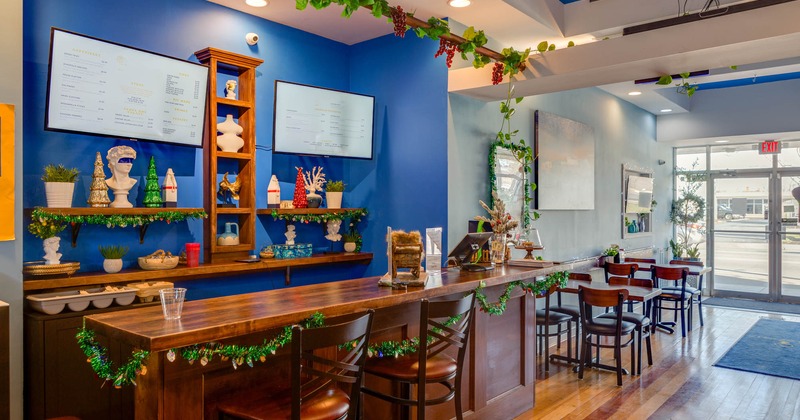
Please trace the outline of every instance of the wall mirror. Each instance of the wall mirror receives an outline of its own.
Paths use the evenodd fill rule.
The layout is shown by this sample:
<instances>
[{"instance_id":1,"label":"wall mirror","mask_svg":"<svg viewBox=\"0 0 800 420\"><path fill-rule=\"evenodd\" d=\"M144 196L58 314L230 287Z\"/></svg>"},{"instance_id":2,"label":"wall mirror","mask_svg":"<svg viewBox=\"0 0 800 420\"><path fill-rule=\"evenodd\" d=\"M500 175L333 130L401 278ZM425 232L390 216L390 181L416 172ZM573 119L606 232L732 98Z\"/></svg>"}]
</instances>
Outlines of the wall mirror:
<instances>
[{"instance_id":1,"label":"wall mirror","mask_svg":"<svg viewBox=\"0 0 800 420\"><path fill-rule=\"evenodd\" d=\"M529 207L531 189L529 184L530 160L531 151L529 147L497 141L491 145L489 159L491 188L504 203L511 217L519 221L519 225L511 235L515 240L530 226L531 218Z\"/></svg>"}]
</instances>

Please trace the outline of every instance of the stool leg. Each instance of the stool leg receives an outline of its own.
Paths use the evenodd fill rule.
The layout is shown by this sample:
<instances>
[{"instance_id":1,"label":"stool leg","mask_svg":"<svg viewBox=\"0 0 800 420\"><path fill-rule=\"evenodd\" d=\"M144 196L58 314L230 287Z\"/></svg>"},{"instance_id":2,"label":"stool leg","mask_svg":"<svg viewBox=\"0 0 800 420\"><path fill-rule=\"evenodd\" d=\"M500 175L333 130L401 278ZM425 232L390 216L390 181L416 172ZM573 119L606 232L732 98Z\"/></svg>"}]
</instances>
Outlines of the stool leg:
<instances>
[{"instance_id":1,"label":"stool leg","mask_svg":"<svg viewBox=\"0 0 800 420\"><path fill-rule=\"evenodd\" d=\"M567 324L567 356L568 358L572 358L571 333L572 325L572 321L568 321ZM559 340L560 342L560 338L559 336Z\"/></svg>"},{"instance_id":2,"label":"stool leg","mask_svg":"<svg viewBox=\"0 0 800 420\"><path fill-rule=\"evenodd\" d=\"M549 326L546 322L543 326L544 330L543 336L544 340L544 345L545 367L545 371L549 373Z\"/></svg>"},{"instance_id":3,"label":"stool leg","mask_svg":"<svg viewBox=\"0 0 800 420\"><path fill-rule=\"evenodd\" d=\"M681 328L682 333L682 337L686 338L686 328L685 319L684 302L686 302L682 299L681 298L680 307Z\"/></svg>"},{"instance_id":4,"label":"stool leg","mask_svg":"<svg viewBox=\"0 0 800 420\"><path fill-rule=\"evenodd\" d=\"M703 320L702 301L702 293L701 293L697 295L698 309L699 318L701 327L704 325Z\"/></svg>"},{"instance_id":5,"label":"stool leg","mask_svg":"<svg viewBox=\"0 0 800 420\"><path fill-rule=\"evenodd\" d=\"M646 341L648 363L649 367L653 365L652 355L651 344L651 336L652 335L648 334L645 339Z\"/></svg>"},{"instance_id":6,"label":"stool leg","mask_svg":"<svg viewBox=\"0 0 800 420\"><path fill-rule=\"evenodd\" d=\"M643 335L645 328L640 326L637 330L637 338L638 336L637 344L638 348L637 367L637 374L641 376L642 366L642 344Z\"/></svg>"},{"instance_id":7,"label":"stool leg","mask_svg":"<svg viewBox=\"0 0 800 420\"><path fill-rule=\"evenodd\" d=\"M617 381L617 385L620 386L622 385L622 373L621 350L621 337L615 337L616 340L614 350L614 354L616 361Z\"/></svg>"},{"instance_id":8,"label":"stool leg","mask_svg":"<svg viewBox=\"0 0 800 420\"><path fill-rule=\"evenodd\" d=\"M463 414L461 398L461 372L459 372L455 379L455 398L456 420L463 420Z\"/></svg>"},{"instance_id":9,"label":"stool leg","mask_svg":"<svg viewBox=\"0 0 800 420\"><path fill-rule=\"evenodd\" d=\"M557 340L557 349L560 349L561 347L560 336L562 332L561 328L561 324L559 323L557 326L557 336L556 334Z\"/></svg>"},{"instance_id":10,"label":"stool leg","mask_svg":"<svg viewBox=\"0 0 800 420\"><path fill-rule=\"evenodd\" d=\"M587 361L590 356L590 346L587 342L588 338L586 332L582 328L582 346L581 351L582 349L580 360L578 366L578 375L579 379L583 379L584 367Z\"/></svg>"}]
</instances>

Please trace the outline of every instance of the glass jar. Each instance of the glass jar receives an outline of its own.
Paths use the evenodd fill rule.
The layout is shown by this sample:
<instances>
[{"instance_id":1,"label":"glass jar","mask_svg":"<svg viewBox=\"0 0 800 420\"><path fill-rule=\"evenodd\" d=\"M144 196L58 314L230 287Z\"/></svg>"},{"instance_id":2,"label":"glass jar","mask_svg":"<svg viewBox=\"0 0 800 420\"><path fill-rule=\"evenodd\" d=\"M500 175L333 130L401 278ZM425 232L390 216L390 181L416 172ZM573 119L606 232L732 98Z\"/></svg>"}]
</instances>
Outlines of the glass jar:
<instances>
[{"instance_id":1,"label":"glass jar","mask_svg":"<svg viewBox=\"0 0 800 420\"><path fill-rule=\"evenodd\" d=\"M494 264L500 264L502 265L505 261L505 256L507 244L507 235L504 233L501 234L495 233L492 238L491 245L491 262Z\"/></svg>"}]
</instances>

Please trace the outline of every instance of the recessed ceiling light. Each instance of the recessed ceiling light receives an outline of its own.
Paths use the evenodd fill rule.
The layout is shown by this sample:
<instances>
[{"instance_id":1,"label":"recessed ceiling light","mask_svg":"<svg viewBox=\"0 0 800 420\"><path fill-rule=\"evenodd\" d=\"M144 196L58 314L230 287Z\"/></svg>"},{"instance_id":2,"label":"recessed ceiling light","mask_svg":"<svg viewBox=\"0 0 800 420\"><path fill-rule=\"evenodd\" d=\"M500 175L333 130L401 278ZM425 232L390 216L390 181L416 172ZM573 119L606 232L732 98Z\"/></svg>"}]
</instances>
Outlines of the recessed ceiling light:
<instances>
[{"instance_id":1,"label":"recessed ceiling light","mask_svg":"<svg viewBox=\"0 0 800 420\"><path fill-rule=\"evenodd\" d=\"M718 143L727 143L730 141L728 140L718 140L714 142Z\"/></svg>"},{"instance_id":2,"label":"recessed ceiling light","mask_svg":"<svg viewBox=\"0 0 800 420\"><path fill-rule=\"evenodd\" d=\"M671 109L667 108L665 109L661 109L660 112L664 113L668 113L674 111Z\"/></svg>"},{"instance_id":3,"label":"recessed ceiling light","mask_svg":"<svg viewBox=\"0 0 800 420\"><path fill-rule=\"evenodd\" d=\"M627 93L629 94L627 95L632 96L637 96L642 94L642 92L638 91L632 91Z\"/></svg>"},{"instance_id":4,"label":"recessed ceiling light","mask_svg":"<svg viewBox=\"0 0 800 420\"><path fill-rule=\"evenodd\" d=\"M266 0L245 0L245 3L250 6L255 7L264 7L268 5L268 1Z\"/></svg>"},{"instance_id":5,"label":"recessed ceiling light","mask_svg":"<svg viewBox=\"0 0 800 420\"><path fill-rule=\"evenodd\" d=\"M452 7L460 8L469 6L472 2L469 0L448 0L448 4Z\"/></svg>"}]
</instances>

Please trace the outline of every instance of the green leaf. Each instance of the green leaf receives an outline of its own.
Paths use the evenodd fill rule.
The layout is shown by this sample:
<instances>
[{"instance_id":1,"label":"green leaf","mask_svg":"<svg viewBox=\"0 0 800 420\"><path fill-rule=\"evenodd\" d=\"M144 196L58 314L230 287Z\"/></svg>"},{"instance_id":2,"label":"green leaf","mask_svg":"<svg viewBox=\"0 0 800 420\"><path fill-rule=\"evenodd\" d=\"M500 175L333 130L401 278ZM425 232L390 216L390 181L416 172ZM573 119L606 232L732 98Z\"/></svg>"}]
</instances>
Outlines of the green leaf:
<instances>
[{"instance_id":1,"label":"green leaf","mask_svg":"<svg viewBox=\"0 0 800 420\"><path fill-rule=\"evenodd\" d=\"M504 114L508 112L509 108L507 103L505 102L501 102L500 105L500 112Z\"/></svg>"},{"instance_id":2,"label":"green leaf","mask_svg":"<svg viewBox=\"0 0 800 420\"><path fill-rule=\"evenodd\" d=\"M568 48L570 47L574 47L575 45L576 44L572 41L569 41L567 46Z\"/></svg>"},{"instance_id":3,"label":"green leaf","mask_svg":"<svg viewBox=\"0 0 800 420\"><path fill-rule=\"evenodd\" d=\"M682 72L684 73L680 73L681 78L684 79L688 79L690 77L690 73L688 72Z\"/></svg>"},{"instance_id":4,"label":"green leaf","mask_svg":"<svg viewBox=\"0 0 800 420\"><path fill-rule=\"evenodd\" d=\"M689 86L691 87L687 88L687 96L690 97L694 94L698 87L699 86L695 85L693 86Z\"/></svg>"},{"instance_id":5,"label":"green leaf","mask_svg":"<svg viewBox=\"0 0 800 420\"><path fill-rule=\"evenodd\" d=\"M658 85L668 85L672 84L673 80L671 75L662 75L656 83Z\"/></svg>"},{"instance_id":6,"label":"green leaf","mask_svg":"<svg viewBox=\"0 0 800 420\"><path fill-rule=\"evenodd\" d=\"M477 34L473 26L469 26L464 32L462 36L462 37L468 41L473 41L473 40Z\"/></svg>"},{"instance_id":7,"label":"green leaf","mask_svg":"<svg viewBox=\"0 0 800 420\"><path fill-rule=\"evenodd\" d=\"M518 104L525 98L523 97L517 97L516 99L515 97L515 102Z\"/></svg>"},{"instance_id":8,"label":"green leaf","mask_svg":"<svg viewBox=\"0 0 800 420\"><path fill-rule=\"evenodd\" d=\"M729 66L731 70L738 70L738 66L736 65L733 65Z\"/></svg>"},{"instance_id":9,"label":"green leaf","mask_svg":"<svg viewBox=\"0 0 800 420\"><path fill-rule=\"evenodd\" d=\"M513 109L510 109L508 113L508 117L506 117L510 119L514 114L515 112L515 109L511 108Z\"/></svg>"},{"instance_id":10,"label":"green leaf","mask_svg":"<svg viewBox=\"0 0 800 420\"><path fill-rule=\"evenodd\" d=\"M537 46L537 50L541 53L547 51L548 45L549 44L548 41L541 41Z\"/></svg>"},{"instance_id":11,"label":"green leaf","mask_svg":"<svg viewBox=\"0 0 800 420\"><path fill-rule=\"evenodd\" d=\"M550 44L548 48L548 51L554 51L556 49L556 45L554 44Z\"/></svg>"},{"instance_id":12,"label":"green leaf","mask_svg":"<svg viewBox=\"0 0 800 420\"><path fill-rule=\"evenodd\" d=\"M309 0L296 0L296 9L299 10L304 10L307 8Z\"/></svg>"}]
</instances>

